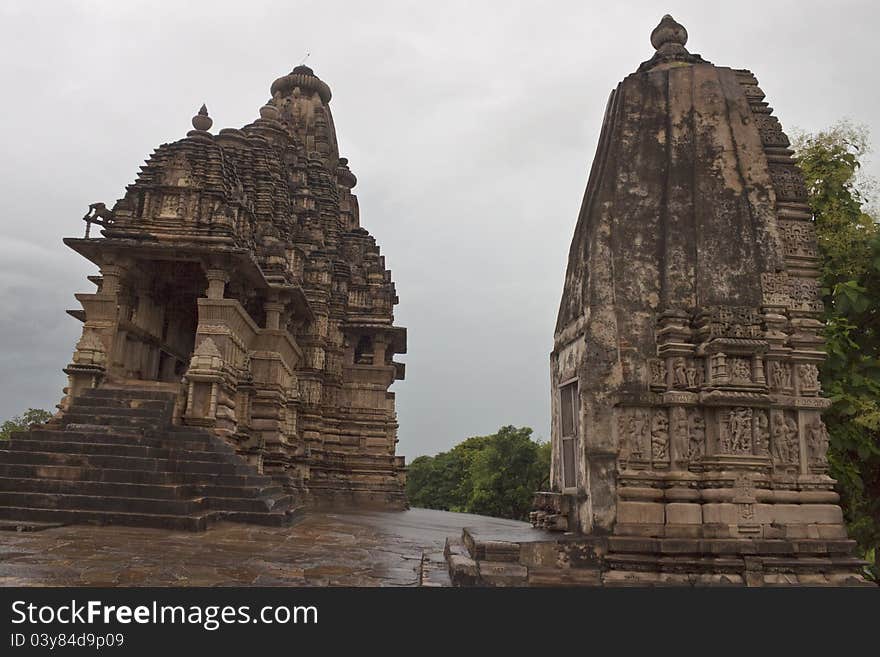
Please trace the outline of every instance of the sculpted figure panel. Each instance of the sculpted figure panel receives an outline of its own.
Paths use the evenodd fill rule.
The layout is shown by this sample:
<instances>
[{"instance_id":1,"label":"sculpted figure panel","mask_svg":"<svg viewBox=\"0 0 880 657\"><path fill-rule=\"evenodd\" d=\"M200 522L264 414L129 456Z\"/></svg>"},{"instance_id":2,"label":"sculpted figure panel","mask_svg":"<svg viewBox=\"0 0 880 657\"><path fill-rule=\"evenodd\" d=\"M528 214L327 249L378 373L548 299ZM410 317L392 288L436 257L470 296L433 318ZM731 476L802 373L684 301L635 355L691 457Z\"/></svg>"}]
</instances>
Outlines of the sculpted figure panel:
<instances>
[{"instance_id":1,"label":"sculpted figure panel","mask_svg":"<svg viewBox=\"0 0 880 657\"><path fill-rule=\"evenodd\" d=\"M816 415L814 419L808 426L806 431L807 435L807 446L809 457L809 461L811 465L824 466L828 464L827 454L829 443L828 433L825 425L820 416Z\"/></svg>"},{"instance_id":2,"label":"sculpted figure panel","mask_svg":"<svg viewBox=\"0 0 880 657\"><path fill-rule=\"evenodd\" d=\"M752 454L752 431L753 409L746 407L738 407L729 410L725 419L722 421L720 447L722 453L733 454Z\"/></svg>"},{"instance_id":3,"label":"sculpted figure panel","mask_svg":"<svg viewBox=\"0 0 880 657\"><path fill-rule=\"evenodd\" d=\"M669 423L666 411L662 409L658 409L654 414L652 423L651 436L652 460L656 462L665 462L669 460L669 452L668 448L669 440Z\"/></svg>"},{"instance_id":4,"label":"sculpted figure panel","mask_svg":"<svg viewBox=\"0 0 880 657\"><path fill-rule=\"evenodd\" d=\"M620 457L623 461L636 460L647 460L649 455L648 438L649 428L649 411L641 408L621 408L618 412L618 432L620 443Z\"/></svg>"},{"instance_id":5,"label":"sculpted figure panel","mask_svg":"<svg viewBox=\"0 0 880 657\"><path fill-rule=\"evenodd\" d=\"M812 363L801 363L797 367L800 388L802 392L816 392L820 389L819 380L819 374L817 366Z\"/></svg>"},{"instance_id":6,"label":"sculpted figure panel","mask_svg":"<svg viewBox=\"0 0 880 657\"><path fill-rule=\"evenodd\" d=\"M705 431L705 421L701 412L695 409L691 411L689 418L689 438L688 457L689 461L693 461L702 457L705 453L706 432Z\"/></svg>"},{"instance_id":7,"label":"sculpted figure panel","mask_svg":"<svg viewBox=\"0 0 880 657\"><path fill-rule=\"evenodd\" d=\"M799 432L797 422L789 413L780 411L775 413L772 422L772 454L774 461L780 464L798 464L800 460L799 453Z\"/></svg>"},{"instance_id":8,"label":"sculpted figure panel","mask_svg":"<svg viewBox=\"0 0 880 657\"><path fill-rule=\"evenodd\" d=\"M759 410L754 412L755 428L755 454L764 456L769 455L770 441L770 429L767 411L763 410Z\"/></svg>"},{"instance_id":9,"label":"sculpted figure panel","mask_svg":"<svg viewBox=\"0 0 880 657\"><path fill-rule=\"evenodd\" d=\"M688 387L687 372L687 366L685 358L681 357L678 357L673 360L672 372L673 370L673 387L678 388L683 388Z\"/></svg>"},{"instance_id":10,"label":"sculpted figure panel","mask_svg":"<svg viewBox=\"0 0 880 657\"><path fill-rule=\"evenodd\" d=\"M791 388L792 380L792 373L790 364L777 361L771 361L770 366L771 384L774 390L786 390Z\"/></svg>"}]
</instances>

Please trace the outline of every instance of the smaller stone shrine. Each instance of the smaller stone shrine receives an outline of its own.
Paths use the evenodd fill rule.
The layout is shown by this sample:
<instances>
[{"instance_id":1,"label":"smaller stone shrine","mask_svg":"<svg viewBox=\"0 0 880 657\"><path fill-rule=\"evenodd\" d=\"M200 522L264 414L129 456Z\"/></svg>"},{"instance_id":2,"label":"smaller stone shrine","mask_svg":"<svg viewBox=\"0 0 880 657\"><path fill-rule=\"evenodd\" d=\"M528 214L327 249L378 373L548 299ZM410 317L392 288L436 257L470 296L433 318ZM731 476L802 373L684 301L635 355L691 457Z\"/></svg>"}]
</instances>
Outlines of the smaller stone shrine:
<instances>
[{"instance_id":1,"label":"smaller stone shrine","mask_svg":"<svg viewBox=\"0 0 880 657\"><path fill-rule=\"evenodd\" d=\"M552 437L551 490L536 495L533 534L511 537L465 530L464 541L451 540L447 549L454 581L473 584L705 585L864 584L828 469L828 436L820 414L831 403L821 394L818 365L824 360L817 246L805 186L781 127L752 72L717 66L686 50L686 29L666 15L650 36L656 52L612 92L572 243L551 357Z\"/></svg>"}]
</instances>

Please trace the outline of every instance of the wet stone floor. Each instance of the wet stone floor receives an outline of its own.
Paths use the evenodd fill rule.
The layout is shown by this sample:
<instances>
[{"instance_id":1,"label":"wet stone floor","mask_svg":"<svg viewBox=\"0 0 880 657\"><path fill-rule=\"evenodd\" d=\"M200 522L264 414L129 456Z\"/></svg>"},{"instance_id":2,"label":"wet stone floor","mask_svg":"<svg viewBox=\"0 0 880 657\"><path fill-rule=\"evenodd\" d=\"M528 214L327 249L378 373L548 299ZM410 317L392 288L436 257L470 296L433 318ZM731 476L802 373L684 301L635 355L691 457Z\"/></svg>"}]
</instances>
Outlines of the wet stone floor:
<instances>
[{"instance_id":1,"label":"wet stone floor","mask_svg":"<svg viewBox=\"0 0 880 657\"><path fill-rule=\"evenodd\" d=\"M277 528L223 522L203 533L122 527L66 526L28 532L0 531L0 586L438 586L449 585L442 554L446 536L459 536L463 527L477 527L487 531L521 530L525 523L471 515L419 509L396 512L310 512L293 527Z\"/></svg>"}]
</instances>

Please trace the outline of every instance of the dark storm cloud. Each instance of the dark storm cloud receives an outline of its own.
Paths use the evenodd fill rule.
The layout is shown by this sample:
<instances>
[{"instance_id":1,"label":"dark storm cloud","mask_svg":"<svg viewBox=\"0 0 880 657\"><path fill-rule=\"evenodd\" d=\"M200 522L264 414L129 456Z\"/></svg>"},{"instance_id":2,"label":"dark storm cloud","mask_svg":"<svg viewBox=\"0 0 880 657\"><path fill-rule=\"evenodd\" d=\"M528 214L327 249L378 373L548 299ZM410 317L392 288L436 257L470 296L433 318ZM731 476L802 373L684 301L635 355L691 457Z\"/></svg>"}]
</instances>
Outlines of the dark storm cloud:
<instances>
[{"instance_id":1,"label":"dark storm cloud","mask_svg":"<svg viewBox=\"0 0 880 657\"><path fill-rule=\"evenodd\" d=\"M879 54L875 3L777 2L704 3L475 2L413 3L253 2L66 3L4 2L0 10L0 41L5 131L1 170L4 238L0 244L0 365L3 371L0 418L57 402L79 325L62 311L76 306L72 294L92 288L85 278L94 268L61 245L61 237L82 233L81 217L88 202L116 200L154 146L183 136L196 109L206 101L217 129L249 123L268 96L268 85L312 53L308 62L333 90L333 108L342 154L349 157L356 175L363 223L379 240L399 289L398 322L411 330L406 381L397 384L401 453L411 457L444 449L469 435L491 432L504 423L525 424L548 437L549 393L548 357L570 239L609 91L651 53L648 35L663 13L670 12L691 32L688 47L716 64L753 69L786 128L820 129L845 116L870 125L880 140L874 67Z\"/></svg>"}]
</instances>

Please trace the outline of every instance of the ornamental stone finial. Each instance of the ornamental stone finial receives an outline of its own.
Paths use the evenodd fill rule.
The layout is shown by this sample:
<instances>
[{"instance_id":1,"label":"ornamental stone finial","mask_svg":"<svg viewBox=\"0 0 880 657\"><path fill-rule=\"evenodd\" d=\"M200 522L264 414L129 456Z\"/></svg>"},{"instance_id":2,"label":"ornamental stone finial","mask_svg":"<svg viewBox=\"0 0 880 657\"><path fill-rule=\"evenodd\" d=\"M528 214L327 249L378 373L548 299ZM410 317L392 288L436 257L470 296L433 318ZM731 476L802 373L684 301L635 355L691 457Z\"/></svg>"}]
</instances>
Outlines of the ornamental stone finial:
<instances>
[{"instance_id":1,"label":"ornamental stone finial","mask_svg":"<svg viewBox=\"0 0 880 657\"><path fill-rule=\"evenodd\" d=\"M203 104L196 115L192 119L192 124L195 129L201 131L206 131L210 129L213 124L213 121L208 114L207 106Z\"/></svg>"},{"instance_id":2,"label":"ornamental stone finial","mask_svg":"<svg viewBox=\"0 0 880 657\"><path fill-rule=\"evenodd\" d=\"M279 120L280 114L277 107L269 102L261 107L259 111L261 118L267 120Z\"/></svg>"},{"instance_id":3,"label":"ornamental stone finial","mask_svg":"<svg viewBox=\"0 0 880 657\"><path fill-rule=\"evenodd\" d=\"M688 37L687 30L670 15L666 14L652 32L650 38L652 46L659 51L665 44L674 44L682 47L686 44Z\"/></svg>"}]
</instances>

